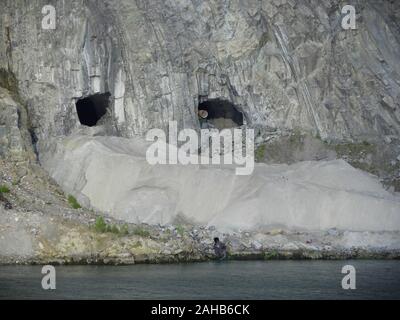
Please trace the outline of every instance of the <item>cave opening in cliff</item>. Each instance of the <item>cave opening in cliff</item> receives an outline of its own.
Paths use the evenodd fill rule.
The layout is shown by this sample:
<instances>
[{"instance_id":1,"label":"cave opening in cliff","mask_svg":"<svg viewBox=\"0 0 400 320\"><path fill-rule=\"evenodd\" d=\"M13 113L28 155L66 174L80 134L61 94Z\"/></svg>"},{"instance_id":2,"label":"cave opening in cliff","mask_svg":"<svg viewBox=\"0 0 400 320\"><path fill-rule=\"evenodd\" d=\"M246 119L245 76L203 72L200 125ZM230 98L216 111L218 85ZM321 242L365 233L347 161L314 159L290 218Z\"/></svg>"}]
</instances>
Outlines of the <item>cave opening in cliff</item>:
<instances>
[{"instance_id":1,"label":"cave opening in cliff","mask_svg":"<svg viewBox=\"0 0 400 320\"><path fill-rule=\"evenodd\" d=\"M109 105L109 101L110 93L105 93L103 94L95 94L79 100L76 103L76 108L79 120L82 125L90 126L95 126L100 119L106 114Z\"/></svg>"},{"instance_id":2,"label":"cave opening in cliff","mask_svg":"<svg viewBox=\"0 0 400 320\"><path fill-rule=\"evenodd\" d=\"M220 99L212 99L201 102L198 107L199 113L200 122L202 127L204 122L211 124L211 126L216 128L221 129L237 127L243 125L243 113L238 110L235 105L230 102L226 100ZM203 120L201 110L208 111L204 114L205 118Z\"/></svg>"}]
</instances>

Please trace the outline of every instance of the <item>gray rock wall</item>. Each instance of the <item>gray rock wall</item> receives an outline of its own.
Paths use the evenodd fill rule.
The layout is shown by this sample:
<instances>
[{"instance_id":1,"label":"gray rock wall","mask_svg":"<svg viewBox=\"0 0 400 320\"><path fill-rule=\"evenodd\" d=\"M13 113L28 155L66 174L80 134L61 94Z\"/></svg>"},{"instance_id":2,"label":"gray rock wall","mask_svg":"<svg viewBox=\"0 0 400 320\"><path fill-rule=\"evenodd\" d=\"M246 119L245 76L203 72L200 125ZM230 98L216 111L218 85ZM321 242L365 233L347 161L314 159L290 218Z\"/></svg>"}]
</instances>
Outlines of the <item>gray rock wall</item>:
<instances>
[{"instance_id":1,"label":"gray rock wall","mask_svg":"<svg viewBox=\"0 0 400 320\"><path fill-rule=\"evenodd\" d=\"M36 156L31 142L32 138L28 129L29 125L28 124L27 113L24 107L17 101L16 96L9 91L1 87L0 88L0 158L8 159L12 161L35 160Z\"/></svg>"},{"instance_id":2,"label":"gray rock wall","mask_svg":"<svg viewBox=\"0 0 400 320\"><path fill-rule=\"evenodd\" d=\"M39 140L39 149L44 147L49 137L69 135L79 124L75 108L76 99L100 92L111 92L112 123L119 134L128 137L134 134L143 134L151 127L166 127L169 120L178 120L181 127L198 127L196 109L199 99L222 98L232 101L245 115L248 125L259 128L265 132L297 128L314 133L327 140L372 140L386 136L399 136L400 130L400 36L399 29L400 3L396 1L350 1L357 9L357 30L342 30L340 20L342 1L330 0L259 0L238 1L229 0L188 1L143 0L97 1L93 0L49 1L56 7L57 25L55 30L41 30L42 8L48 1L2 0L2 12L0 16L0 70L12 71L17 79L20 96L27 106L32 127Z\"/></svg>"}]
</instances>

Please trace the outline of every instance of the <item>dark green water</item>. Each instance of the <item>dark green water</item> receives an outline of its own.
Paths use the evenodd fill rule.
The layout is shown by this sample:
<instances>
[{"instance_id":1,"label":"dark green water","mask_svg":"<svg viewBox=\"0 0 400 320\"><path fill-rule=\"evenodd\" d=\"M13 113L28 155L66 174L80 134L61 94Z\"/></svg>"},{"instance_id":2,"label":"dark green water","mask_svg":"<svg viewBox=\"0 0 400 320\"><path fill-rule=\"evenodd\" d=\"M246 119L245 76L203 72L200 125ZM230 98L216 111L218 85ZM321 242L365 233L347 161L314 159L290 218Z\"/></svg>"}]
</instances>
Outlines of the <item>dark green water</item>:
<instances>
[{"instance_id":1,"label":"dark green water","mask_svg":"<svg viewBox=\"0 0 400 320\"><path fill-rule=\"evenodd\" d=\"M41 266L0 266L0 299L172 299L400 299L400 261L269 261L217 262L190 264L120 266L56 266L56 290L43 290L41 286ZM341 271L342 267L349 264L356 268L356 290L343 290L340 283L344 275Z\"/></svg>"}]
</instances>

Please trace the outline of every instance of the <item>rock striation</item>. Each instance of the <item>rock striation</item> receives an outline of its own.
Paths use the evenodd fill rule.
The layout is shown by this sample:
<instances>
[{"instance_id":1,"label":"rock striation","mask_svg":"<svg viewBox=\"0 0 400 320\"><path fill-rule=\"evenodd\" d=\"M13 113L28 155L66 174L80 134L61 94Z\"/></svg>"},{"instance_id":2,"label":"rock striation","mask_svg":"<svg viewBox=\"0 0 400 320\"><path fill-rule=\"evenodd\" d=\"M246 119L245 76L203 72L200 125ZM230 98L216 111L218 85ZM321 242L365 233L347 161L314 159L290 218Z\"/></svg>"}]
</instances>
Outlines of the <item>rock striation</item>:
<instances>
[{"instance_id":1,"label":"rock striation","mask_svg":"<svg viewBox=\"0 0 400 320\"><path fill-rule=\"evenodd\" d=\"M117 134L127 137L145 132L152 127L166 128L169 120L177 120L181 127L198 127L196 111L199 102L215 98L227 99L244 113L247 124L264 132L300 128L330 141L357 140L381 140L385 137L398 137L400 132L400 67L398 60L400 49L399 23L400 7L398 1L353 1L357 14L357 30L342 30L341 25L341 1L250 0L245 2L222 0L197 1L131 0L112 1L78 0L55 2L56 16L56 30L43 30L41 26L43 1L3 0L0 24L0 70L14 73L22 100L26 103L40 150L47 150L44 141L51 137L69 135L79 124L74 104L79 99L93 94L110 92L111 96L111 122Z\"/></svg>"}]
</instances>

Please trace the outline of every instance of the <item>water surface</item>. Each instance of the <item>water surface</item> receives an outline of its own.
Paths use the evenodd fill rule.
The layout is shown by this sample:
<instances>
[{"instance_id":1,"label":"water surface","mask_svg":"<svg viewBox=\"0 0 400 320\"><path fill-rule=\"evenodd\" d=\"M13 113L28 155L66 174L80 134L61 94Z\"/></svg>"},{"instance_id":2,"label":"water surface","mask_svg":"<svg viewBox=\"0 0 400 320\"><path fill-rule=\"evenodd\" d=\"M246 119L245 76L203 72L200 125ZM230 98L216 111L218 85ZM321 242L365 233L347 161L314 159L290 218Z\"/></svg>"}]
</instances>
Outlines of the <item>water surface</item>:
<instances>
[{"instance_id":1,"label":"water surface","mask_svg":"<svg viewBox=\"0 0 400 320\"><path fill-rule=\"evenodd\" d=\"M400 261L356 260L358 261L243 261L213 262L189 264L114 266L56 266L56 290L43 290L41 286L41 266L0 266L0 299L400 299ZM342 290L341 281L344 275L340 272L345 264L353 265L356 269L356 290Z\"/></svg>"}]
</instances>

